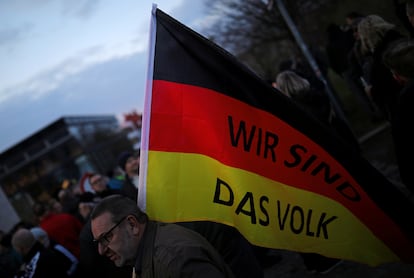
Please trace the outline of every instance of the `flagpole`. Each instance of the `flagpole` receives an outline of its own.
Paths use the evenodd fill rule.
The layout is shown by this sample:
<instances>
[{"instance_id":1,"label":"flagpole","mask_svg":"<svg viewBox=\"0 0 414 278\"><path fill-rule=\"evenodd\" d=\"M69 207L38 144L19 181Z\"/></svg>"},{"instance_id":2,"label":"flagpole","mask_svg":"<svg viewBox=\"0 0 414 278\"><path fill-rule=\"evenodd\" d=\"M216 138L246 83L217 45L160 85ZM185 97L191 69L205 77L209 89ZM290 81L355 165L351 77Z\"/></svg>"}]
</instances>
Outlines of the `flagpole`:
<instances>
[{"instance_id":1,"label":"flagpole","mask_svg":"<svg viewBox=\"0 0 414 278\"><path fill-rule=\"evenodd\" d=\"M302 38L295 24L291 18L289 14L282 1L283 0L276 0L277 6L282 16L295 39L303 54L307 60L318 79L323 83L326 92L331 101L334 110L337 116L341 118L348 126L352 130L343 112L343 111L329 85L322 73L318 65L309 50L306 44ZM269 0L267 6L269 10L273 7L274 0Z\"/></svg>"},{"instance_id":2,"label":"flagpole","mask_svg":"<svg viewBox=\"0 0 414 278\"><path fill-rule=\"evenodd\" d=\"M156 17L157 8L157 4L153 4L151 12L150 30L149 39L148 53L147 70L147 74L145 88L145 92L144 111L142 119L141 136L141 148L140 146L141 153L140 158L138 195L137 202L140 208L145 212L147 204L146 201L146 191L148 164L149 142L149 134L150 122L151 110L152 94L153 76L155 53L156 30L157 26Z\"/></svg>"}]
</instances>

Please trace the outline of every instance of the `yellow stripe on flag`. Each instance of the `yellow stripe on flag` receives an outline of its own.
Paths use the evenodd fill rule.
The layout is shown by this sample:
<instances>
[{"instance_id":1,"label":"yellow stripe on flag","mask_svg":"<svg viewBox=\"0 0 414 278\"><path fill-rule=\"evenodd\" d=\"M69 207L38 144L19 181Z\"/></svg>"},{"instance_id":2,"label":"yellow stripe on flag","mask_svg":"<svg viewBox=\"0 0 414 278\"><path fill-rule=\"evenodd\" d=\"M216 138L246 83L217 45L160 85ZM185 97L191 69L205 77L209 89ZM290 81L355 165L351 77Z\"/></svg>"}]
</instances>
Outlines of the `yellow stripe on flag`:
<instances>
[{"instance_id":1,"label":"yellow stripe on flag","mask_svg":"<svg viewBox=\"0 0 414 278\"><path fill-rule=\"evenodd\" d=\"M324 196L274 181L241 169L229 167L207 156L195 154L149 151L146 195L147 213L154 220L169 222L211 220L238 227L239 231L253 244L278 249L285 249L303 252L310 250L327 256L362 262L372 265L399 260L396 255L348 210L337 202Z\"/></svg>"}]
</instances>

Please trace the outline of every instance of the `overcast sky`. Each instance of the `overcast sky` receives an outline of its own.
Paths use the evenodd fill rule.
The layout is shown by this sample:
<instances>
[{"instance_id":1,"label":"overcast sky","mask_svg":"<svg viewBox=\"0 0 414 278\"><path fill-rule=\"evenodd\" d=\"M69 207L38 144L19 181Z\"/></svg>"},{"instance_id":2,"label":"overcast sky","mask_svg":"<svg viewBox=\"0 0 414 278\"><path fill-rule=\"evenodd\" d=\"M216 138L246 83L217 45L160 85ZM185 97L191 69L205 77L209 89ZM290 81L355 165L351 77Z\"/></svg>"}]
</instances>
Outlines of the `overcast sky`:
<instances>
[{"instance_id":1,"label":"overcast sky","mask_svg":"<svg viewBox=\"0 0 414 278\"><path fill-rule=\"evenodd\" d=\"M153 2L161 10L198 32L202 33L203 26L208 23L204 10L203 0L35 0L0 0L0 132L0 153L18 143L45 126L63 116L92 115L119 115L136 110L142 113L144 97L150 19Z\"/></svg>"}]
</instances>

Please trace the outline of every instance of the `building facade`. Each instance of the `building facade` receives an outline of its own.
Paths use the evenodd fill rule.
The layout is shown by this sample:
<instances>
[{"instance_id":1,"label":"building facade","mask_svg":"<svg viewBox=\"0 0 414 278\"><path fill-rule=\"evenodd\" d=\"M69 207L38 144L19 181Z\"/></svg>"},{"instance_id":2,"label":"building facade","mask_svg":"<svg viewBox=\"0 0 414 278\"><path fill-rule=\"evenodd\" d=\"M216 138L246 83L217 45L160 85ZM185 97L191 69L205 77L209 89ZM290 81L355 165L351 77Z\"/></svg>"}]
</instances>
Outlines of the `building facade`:
<instances>
[{"instance_id":1,"label":"building facade","mask_svg":"<svg viewBox=\"0 0 414 278\"><path fill-rule=\"evenodd\" d=\"M116 166L116 158L121 151L131 149L134 143L127 138L129 131L120 128L120 124L115 116L71 116L60 118L7 150L0 154L0 185L2 190L19 217L19 221L32 222L33 218L32 207L35 200L46 200L51 197L55 197L64 182L78 180L82 174L88 171L96 171L105 174ZM6 221L0 221L0 229L8 231L11 224ZM6 228L1 225L8 225Z\"/></svg>"}]
</instances>

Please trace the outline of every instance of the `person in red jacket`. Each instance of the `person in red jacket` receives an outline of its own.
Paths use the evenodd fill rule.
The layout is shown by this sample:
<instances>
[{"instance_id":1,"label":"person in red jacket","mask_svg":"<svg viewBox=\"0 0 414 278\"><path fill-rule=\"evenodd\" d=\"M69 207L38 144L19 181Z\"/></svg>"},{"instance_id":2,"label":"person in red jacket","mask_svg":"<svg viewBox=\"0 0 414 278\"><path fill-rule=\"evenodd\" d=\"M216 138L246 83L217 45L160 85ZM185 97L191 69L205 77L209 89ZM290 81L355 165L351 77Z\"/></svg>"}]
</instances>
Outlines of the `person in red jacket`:
<instances>
[{"instance_id":1,"label":"person in red jacket","mask_svg":"<svg viewBox=\"0 0 414 278\"><path fill-rule=\"evenodd\" d=\"M39 226L49 235L50 239L60 244L70 251L73 255L79 259L80 253L80 247L79 236L83 226L82 222L79 219L72 215L67 213L55 213L50 210L48 204L44 203L36 203L33 208L34 214L38 218L39 222Z\"/></svg>"}]
</instances>

